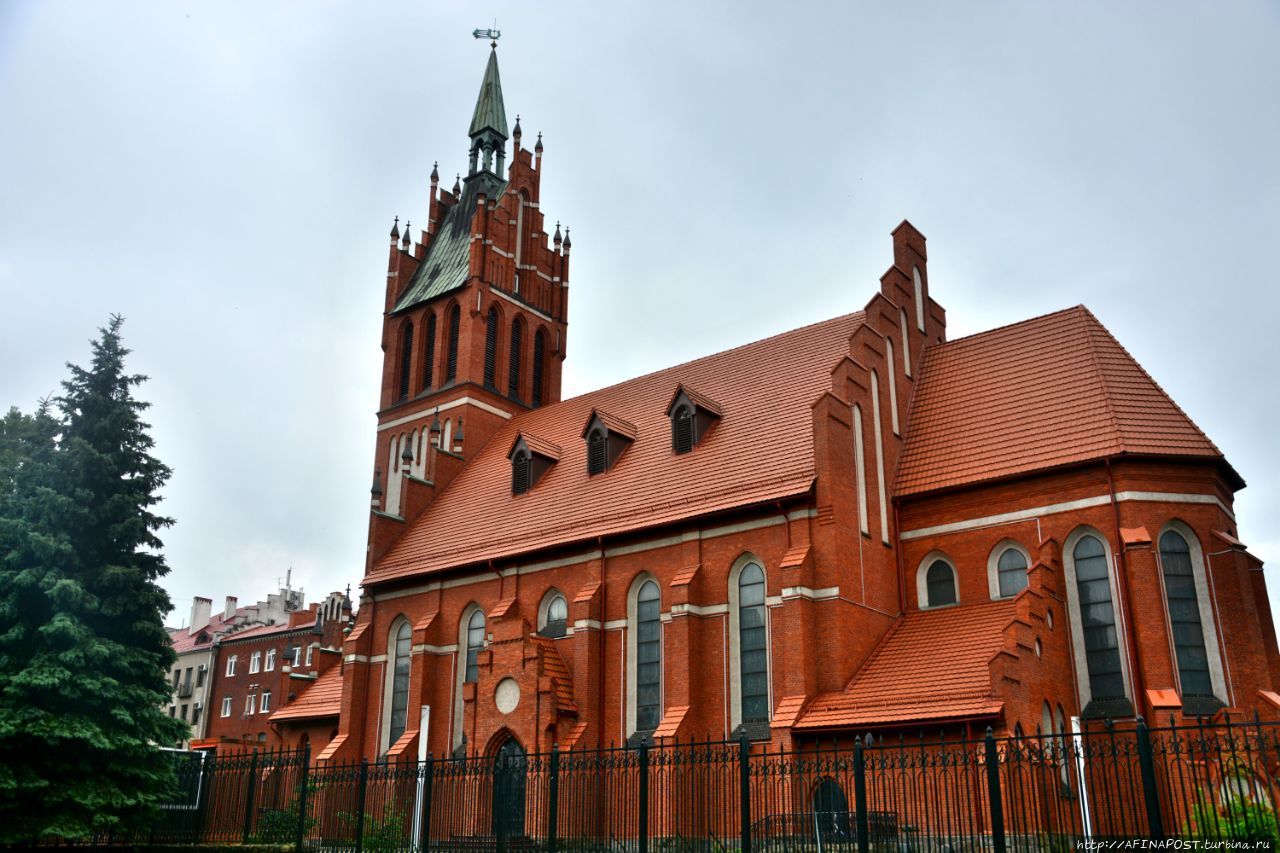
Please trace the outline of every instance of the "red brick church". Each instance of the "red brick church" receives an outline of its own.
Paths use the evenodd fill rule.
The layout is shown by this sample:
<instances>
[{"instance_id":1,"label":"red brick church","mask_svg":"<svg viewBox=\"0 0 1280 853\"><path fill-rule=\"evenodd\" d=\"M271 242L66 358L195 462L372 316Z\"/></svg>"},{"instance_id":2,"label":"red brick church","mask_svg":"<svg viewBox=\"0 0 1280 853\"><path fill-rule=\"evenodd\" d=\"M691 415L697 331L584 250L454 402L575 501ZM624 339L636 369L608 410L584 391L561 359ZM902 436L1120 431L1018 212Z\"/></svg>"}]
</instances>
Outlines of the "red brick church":
<instances>
[{"instance_id":1,"label":"red brick church","mask_svg":"<svg viewBox=\"0 0 1280 853\"><path fill-rule=\"evenodd\" d=\"M427 227L392 229L382 340L384 356L367 567L358 619L348 637L322 713L341 712L337 733L320 760L579 748L626 741L741 737L791 747L863 732L1061 732L1071 719L1212 717L1231 712L1280 716L1280 661L1261 565L1242 545L1231 506L1244 481L1218 449L1086 308L1080 306L949 341L944 310L933 294L924 236L906 221L892 232L892 262L858 311L562 401L560 372L568 351L570 235L549 236L540 198L544 145L525 146L519 121L508 129L495 51L490 55L471 123L468 174L447 191L433 170Z\"/></svg>"}]
</instances>

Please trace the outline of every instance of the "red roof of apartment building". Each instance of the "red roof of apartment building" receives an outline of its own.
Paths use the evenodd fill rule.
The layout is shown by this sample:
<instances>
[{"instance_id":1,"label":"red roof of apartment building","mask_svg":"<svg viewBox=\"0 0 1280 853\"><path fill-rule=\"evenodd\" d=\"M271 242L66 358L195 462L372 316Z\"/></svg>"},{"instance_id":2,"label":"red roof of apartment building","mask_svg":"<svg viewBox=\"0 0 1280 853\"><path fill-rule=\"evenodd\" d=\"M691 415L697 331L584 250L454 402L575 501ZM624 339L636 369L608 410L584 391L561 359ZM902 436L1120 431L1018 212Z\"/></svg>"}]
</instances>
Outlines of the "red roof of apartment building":
<instances>
[{"instance_id":1,"label":"red roof of apartment building","mask_svg":"<svg viewBox=\"0 0 1280 853\"><path fill-rule=\"evenodd\" d=\"M342 667L336 665L329 668L305 689L295 700L273 712L269 718L272 722L340 716L342 692Z\"/></svg>"}]
</instances>

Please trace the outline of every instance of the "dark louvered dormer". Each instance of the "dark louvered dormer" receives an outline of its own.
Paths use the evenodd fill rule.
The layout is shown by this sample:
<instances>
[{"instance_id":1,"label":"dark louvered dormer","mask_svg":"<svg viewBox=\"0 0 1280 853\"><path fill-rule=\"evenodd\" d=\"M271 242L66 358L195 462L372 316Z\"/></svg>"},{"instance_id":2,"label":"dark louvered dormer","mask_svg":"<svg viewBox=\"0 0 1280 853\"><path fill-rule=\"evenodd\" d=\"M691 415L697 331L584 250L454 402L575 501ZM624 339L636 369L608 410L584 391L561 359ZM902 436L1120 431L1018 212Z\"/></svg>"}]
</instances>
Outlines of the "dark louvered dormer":
<instances>
[{"instance_id":1,"label":"dark louvered dormer","mask_svg":"<svg viewBox=\"0 0 1280 853\"><path fill-rule=\"evenodd\" d=\"M508 457L512 465L512 493L518 495L529 491L560 457L560 447L526 433L520 433L509 451Z\"/></svg>"},{"instance_id":2,"label":"dark louvered dormer","mask_svg":"<svg viewBox=\"0 0 1280 853\"><path fill-rule=\"evenodd\" d=\"M612 468L629 444L635 440L636 429L631 423L594 408L582 434L587 446L587 466L589 477L601 474Z\"/></svg>"},{"instance_id":3,"label":"dark louvered dormer","mask_svg":"<svg viewBox=\"0 0 1280 853\"><path fill-rule=\"evenodd\" d=\"M721 406L710 399L679 384L666 412L671 421L673 453L682 454L690 452L707 433L722 414Z\"/></svg>"}]
</instances>

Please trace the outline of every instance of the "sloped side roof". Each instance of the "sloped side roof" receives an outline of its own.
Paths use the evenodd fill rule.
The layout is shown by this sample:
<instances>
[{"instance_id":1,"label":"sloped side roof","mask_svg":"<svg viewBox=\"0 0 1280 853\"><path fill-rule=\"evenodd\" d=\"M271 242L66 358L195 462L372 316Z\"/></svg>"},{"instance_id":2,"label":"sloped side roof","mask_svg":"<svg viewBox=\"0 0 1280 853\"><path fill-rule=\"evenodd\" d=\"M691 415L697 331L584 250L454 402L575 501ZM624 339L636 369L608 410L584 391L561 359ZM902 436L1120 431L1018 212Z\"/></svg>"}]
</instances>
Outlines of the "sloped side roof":
<instances>
[{"instance_id":1,"label":"sloped side roof","mask_svg":"<svg viewBox=\"0 0 1280 853\"><path fill-rule=\"evenodd\" d=\"M464 186L460 199L447 210L434 236L428 246L427 252L394 308L393 313L403 311L461 287L467 280L470 267L471 228L480 188L479 181L470 181ZM492 196L499 199L505 191L507 184L503 183Z\"/></svg>"},{"instance_id":2,"label":"sloped side roof","mask_svg":"<svg viewBox=\"0 0 1280 853\"><path fill-rule=\"evenodd\" d=\"M843 691L818 695L794 728L809 729L908 723L993 715L999 713L1003 704L992 695L988 663L1002 646L1002 632L1014 616L1015 606L1011 600L908 613L893 627L880 646Z\"/></svg>"},{"instance_id":3,"label":"sloped side roof","mask_svg":"<svg viewBox=\"0 0 1280 853\"><path fill-rule=\"evenodd\" d=\"M340 716L342 689L342 667L333 665L313 682L292 702L277 709L269 718L273 722L288 720L309 719Z\"/></svg>"},{"instance_id":4,"label":"sloped side roof","mask_svg":"<svg viewBox=\"0 0 1280 853\"><path fill-rule=\"evenodd\" d=\"M928 348L920 372L896 480L896 494L908 495L1128 453L1212 458L1224 461L1219 450L1085 307L1077 307Z\"/></svg>"},{"instance_id":5,"label":"sloped side roof","mask_svg":"<svg viewBox=\"0 0 1280 853\"><path fill-rule=\"evenodd\" d=\"M811 406L830 386L830 372L849 349L848 341L864 317L856 312L658 372L516 416L503 426L365 579L367 583L512 555L529 550L643 527L807 492L814 478ZM671 449L667 403L680 382L697 389L723 405L724 415L691 453L676 456ZM593 409L602 410L635 425L636 438L607 473L589 478L582 428ZM562 456L528 493L512 496L507 452L519 431L531 433L562 448Z\"/></svg>"},{"instance_id":6,"label":"sloped side roof","mask_svg":"<svg viewBox=\"0 0 1280 853\"><path fill-rule=\"evenodd\" d=\"M557 647L555 640L539 636L537 640L543 661L543 671L552 679L555 705L559 712L577 715L578 711L573 695L572 676Z\"/></svg>"}]
</instances>

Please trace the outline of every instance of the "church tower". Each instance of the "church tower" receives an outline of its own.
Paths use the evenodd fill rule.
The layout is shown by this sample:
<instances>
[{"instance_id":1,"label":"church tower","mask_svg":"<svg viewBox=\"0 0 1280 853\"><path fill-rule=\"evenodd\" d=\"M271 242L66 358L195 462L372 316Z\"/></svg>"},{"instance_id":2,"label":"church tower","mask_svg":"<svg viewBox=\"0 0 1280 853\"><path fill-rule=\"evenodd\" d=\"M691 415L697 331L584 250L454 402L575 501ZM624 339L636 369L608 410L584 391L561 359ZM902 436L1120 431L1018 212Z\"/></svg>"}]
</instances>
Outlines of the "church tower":
<instances>
[{"instance_id":1,"label":"church tower","mask_svg":"<svg viewBox=\"0 0 1280 853\"><path fill-rule=\"evenodd\" d=\"M448 191L439 186L438 167L432 169L427 221L416 242L409 222L392 225L382 339L384 358L378 421L369 559L376 559L507 419L521 411L559 401L566 336L570 239L557 224L550 240L539 205L543 154L541 134L532 150L523 147L519 116L509 133L495 46L490 53L471 122L468 170ZM508 140L512 145L510 167L506 167Z\"/></svg>"}]
</instances>

